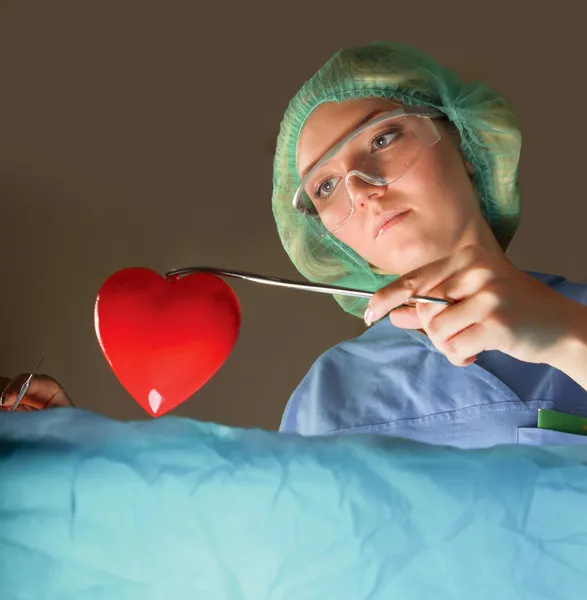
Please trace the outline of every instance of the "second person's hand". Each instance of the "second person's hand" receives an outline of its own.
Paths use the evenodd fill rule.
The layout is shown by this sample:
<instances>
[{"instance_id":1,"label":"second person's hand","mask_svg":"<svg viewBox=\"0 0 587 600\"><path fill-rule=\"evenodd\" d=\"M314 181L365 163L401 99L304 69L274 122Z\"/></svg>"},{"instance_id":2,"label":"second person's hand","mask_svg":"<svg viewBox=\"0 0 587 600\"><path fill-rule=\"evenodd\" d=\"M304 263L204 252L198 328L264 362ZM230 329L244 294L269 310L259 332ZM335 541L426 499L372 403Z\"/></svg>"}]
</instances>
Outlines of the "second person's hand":
<instances>
[{"instance_id":1,"label":"second person's hand","mask_svg":"<svg viewBox=\"0 0 587 600\"><path fill-rule=\"evenodd\" d=\"M18 412L28 412L50 408L69 406L74 406L63 388L56 380L46 375L36 375L31 380L30 387L16 410ZM16 400L19 392L26 380L31 375L30 374L22 374L13 379L0 377L0 390L3 390L2 397L0 400L0 411L10 411L12 406Z\"/></svg>"}]
</instances>

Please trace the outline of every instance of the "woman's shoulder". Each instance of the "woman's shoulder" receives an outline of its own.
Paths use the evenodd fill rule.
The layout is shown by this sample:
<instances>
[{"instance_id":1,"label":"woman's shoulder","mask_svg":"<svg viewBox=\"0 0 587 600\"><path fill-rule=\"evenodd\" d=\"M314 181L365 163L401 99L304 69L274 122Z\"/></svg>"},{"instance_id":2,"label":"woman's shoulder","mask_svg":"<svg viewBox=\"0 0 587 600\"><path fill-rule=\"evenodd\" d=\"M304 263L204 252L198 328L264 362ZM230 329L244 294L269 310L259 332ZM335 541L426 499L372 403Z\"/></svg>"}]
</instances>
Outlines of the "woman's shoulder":
<instances>
[{"instance_id":1,"label":"woman's shoulder","mask_svg":"<svg viewBox=\"0 0 587 600\"><path fill-rule=\"evenodd\" d=\"M327 350L318 357L291 396L284 412L280 427L280 431L292 431L308 435L323 434L340 426L352 412L357 411L357 398L369 398L371 402L382 387L392 394L392 381L399 383L397 375L391 382L389 372L406 373L406 356L414 353L427 351L424 346L418 344L405 332L392 326L388 319L384 319L359 336L339 343ZM388 382L384 386L382 380Z\"/></svg>"},{"instance_id":2,"label":"woman's shoulder","mask_svg":"<svg viewBox=\"0 0 587 600\"><path fill-rule=\"evenodd\" d=\"M322 376L333 371L346 373L350 369L356 373L361 367L361 363L367 363L371 365L379 363L389 364L390 361L400 360L403 349L413 346L414 340L403 330L392 325L389 320L385 317L358 336L342 341L327 349L316 360L305 378L318 375Z\"/></svg>"}]
</instances>

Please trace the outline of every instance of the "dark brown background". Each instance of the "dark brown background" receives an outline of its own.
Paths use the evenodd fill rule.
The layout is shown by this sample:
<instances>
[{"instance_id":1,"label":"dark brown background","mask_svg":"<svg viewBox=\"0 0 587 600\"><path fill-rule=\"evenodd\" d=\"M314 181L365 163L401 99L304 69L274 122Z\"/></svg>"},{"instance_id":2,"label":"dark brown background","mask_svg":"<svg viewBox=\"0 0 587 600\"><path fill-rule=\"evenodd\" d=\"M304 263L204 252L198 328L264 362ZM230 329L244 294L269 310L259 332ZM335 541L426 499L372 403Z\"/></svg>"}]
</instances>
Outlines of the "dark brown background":
<instances>
[{"instance_id":1,"label":"dark brown background","mask_svg":"<svg viewBox=\"0 0 587 600\"><path fill-rule=\"evenodd\" d=\"M43 369L61 380L78 405L120 419L144 419L147 415L128 397L104 362L93 333L93 303L100 284L115 270L135 264L161 271L197 263L288 277L298 276L277 240L270 207L273 144L284 109L300 85L338 48L382 39L406 42L421 47L468 79L482 79L512 99L519 112L525 143L521 172L525 195L523 223L508 254L519 267L558 273L579 281L587 280L586 252L585 147L587 141L584 10L574 4L510 2L320 3L276 2L264 8L237 2L3 0L0 4L1 113L0 162L1 231L0 374L11 375L32 368L43 351L49 351ZM244 322L239 345L217 376L174 414L236 425L276 428L288 396L318 355L332 344L363 331L362 322L344 314L329 297L238 283L233 284L242 304Z\"/></svg>"}]
</instances>

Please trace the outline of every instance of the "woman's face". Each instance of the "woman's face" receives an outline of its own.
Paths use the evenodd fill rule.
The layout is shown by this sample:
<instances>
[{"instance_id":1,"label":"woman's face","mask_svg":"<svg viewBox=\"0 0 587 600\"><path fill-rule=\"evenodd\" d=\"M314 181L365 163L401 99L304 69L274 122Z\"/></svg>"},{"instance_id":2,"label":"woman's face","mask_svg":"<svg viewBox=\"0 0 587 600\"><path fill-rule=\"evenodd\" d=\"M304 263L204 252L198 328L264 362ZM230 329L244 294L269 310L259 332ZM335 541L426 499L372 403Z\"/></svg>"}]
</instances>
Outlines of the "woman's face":
<instances>
[{"instance_id":1,"label":"woman's face","mask_svg":"<svg viewBox=\"0 0 587 600\"><path fill-rule=\"evenodd\" d=\"M332 234L352 248L372 265L389 273L402 274L453 252L463 246L470 244L497 246L496 241L481 213L475 190L470 177L471 168L465 161L455 140L444 121L434 121L442 137L436 144L424 150L417 161L403 176L386 186L372 185L356 178L358 185L353 184L354 213L348 222ZM327 103L320 106L311 114L302 130L298 147L298 169L302 174L339 141L351 132L374 111L387 112L402 106L382 99L356 99L338 103ZM380 230L377 225L386 218L386 214L401 209L409 211L396 225ZM343 152L334 159L342 163L349 159ZM339 164L339 168L344 171L353 169L350 164Z\"/></svg>"}]
</instances>

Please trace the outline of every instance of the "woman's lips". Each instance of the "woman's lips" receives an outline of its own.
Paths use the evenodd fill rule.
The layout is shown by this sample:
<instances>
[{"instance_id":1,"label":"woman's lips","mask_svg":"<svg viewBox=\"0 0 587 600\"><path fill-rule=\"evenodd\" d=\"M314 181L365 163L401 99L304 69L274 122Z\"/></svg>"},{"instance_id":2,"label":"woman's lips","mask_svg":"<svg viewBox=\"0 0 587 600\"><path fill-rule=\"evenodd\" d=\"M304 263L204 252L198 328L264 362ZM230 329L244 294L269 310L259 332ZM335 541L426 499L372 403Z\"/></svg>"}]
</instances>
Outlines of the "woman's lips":
<instances>
[{"instance_id":1,"label":"woman's lips","mask_svg":"<svg viewBox=\"0 0 587 600\"><path fill-rule=\"evenodd\" d=\"M400 223L412 212L409 208L408 210L404 211L393 216L385 221L382 226L380 226L376 234L376 238L380 237L384 233Z\"/></svg>"}]
</instances>

